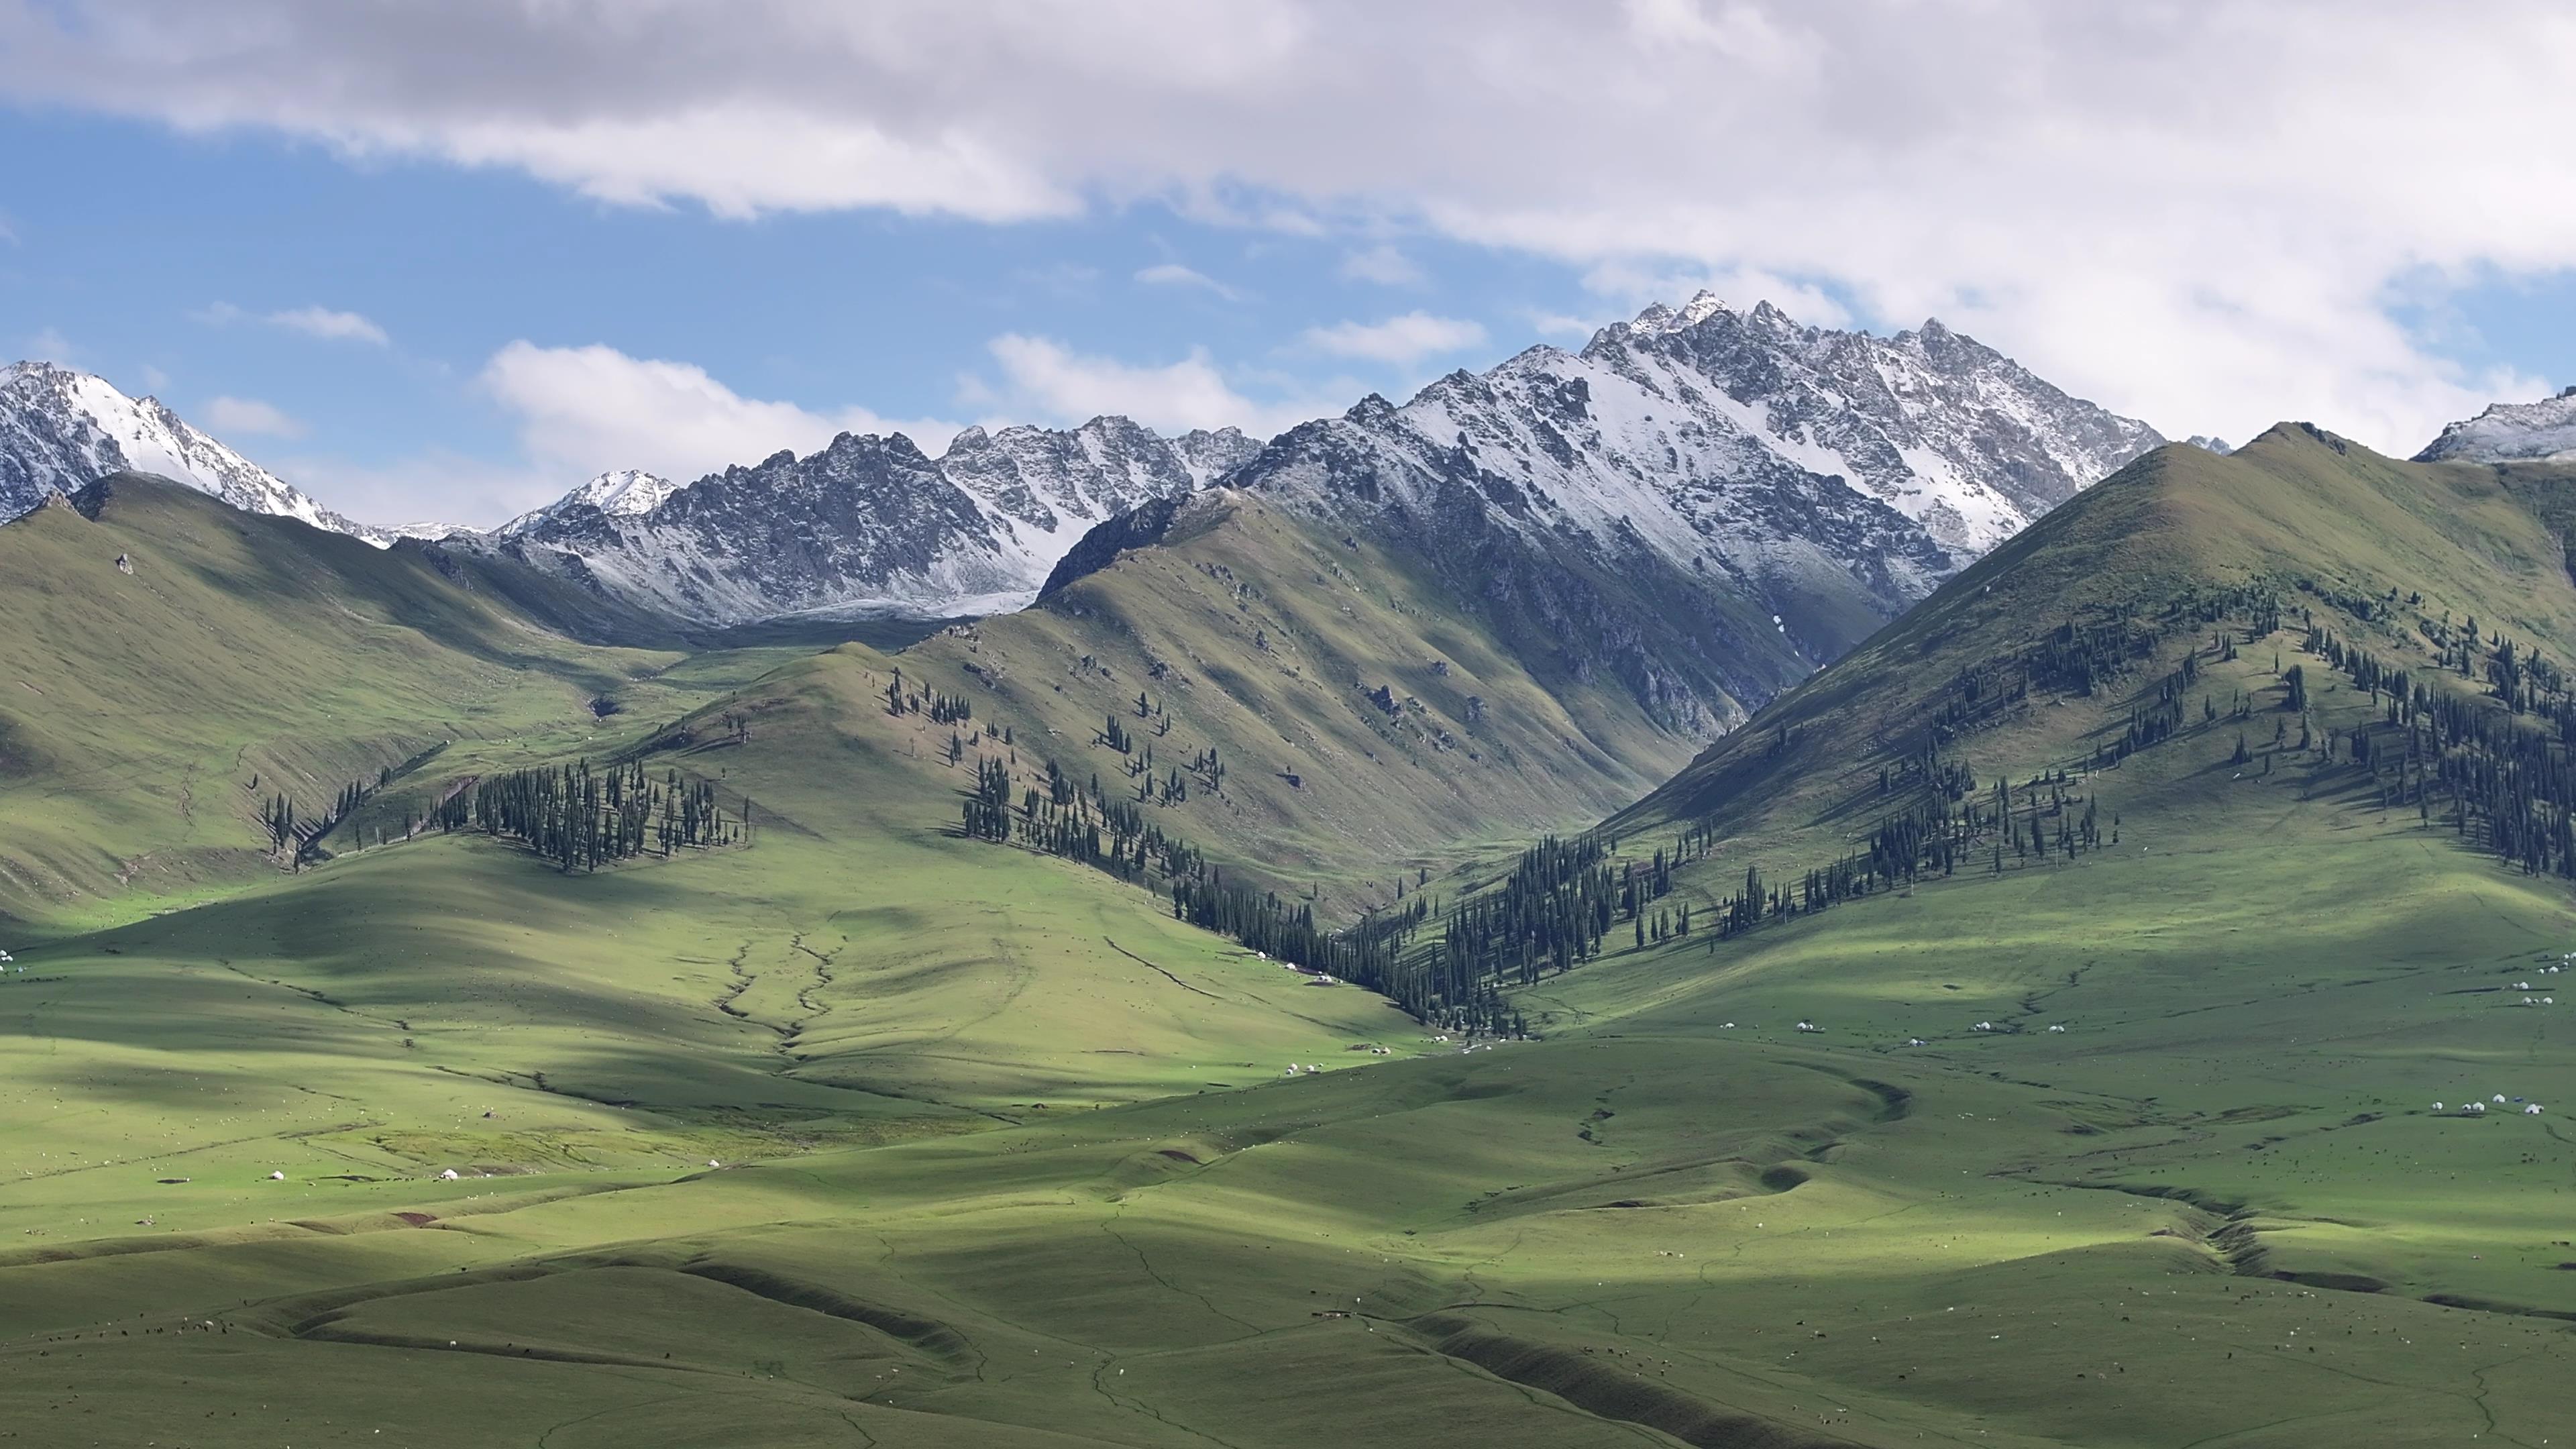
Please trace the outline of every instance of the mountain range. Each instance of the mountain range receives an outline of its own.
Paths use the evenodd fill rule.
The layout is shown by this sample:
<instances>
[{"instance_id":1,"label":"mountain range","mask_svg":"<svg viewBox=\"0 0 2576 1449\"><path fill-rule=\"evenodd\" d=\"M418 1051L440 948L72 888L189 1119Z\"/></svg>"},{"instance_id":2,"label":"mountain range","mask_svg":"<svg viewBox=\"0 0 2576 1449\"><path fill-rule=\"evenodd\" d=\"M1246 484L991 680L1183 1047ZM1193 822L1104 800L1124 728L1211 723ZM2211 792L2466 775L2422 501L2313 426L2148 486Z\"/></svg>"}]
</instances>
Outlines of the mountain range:
<instances>
[{"instance_id":1,"label":"mountain range","mask_svg":"<svg viewBox=\"0 0 2576 1449\"><path fill-rule=\"evenodd\" d=\"M1882 618L2079 489L2163 439L2151 428L2068 396L1992 350L1934 323L1889 339L1801 326L1767 303L1739 313L1704 293L1679 310L1658 306L1601 332L1579 353L1537 346L1482 374L1453 372L1401 406L1372 395L1340 417L1296 427L1264 447L1232 430L1166 439L1124 418L1102 417L1071 431L968 428L934 461L905 439L845 435L808 458L783 454L681 486L612 473L468 546L495 549L699 623L734 624L805 613L982 613L1026 602L1085 529L1135 505L1227 480L1319 517L1421 520L1445 487L1477 496L1514 533L1610 560L1642 548L1668 567L1726 576L1762 595L1813 592L1825 575L1856 578Z\"/></svg>"},{"instance_id":2,"label":"mountain range","mask_svg":"<svg viewBox=\"0 0 2576 1449\"><path fill-rule=\"evenodd\" d=\"M782 451L754 465L731 467L681 487L644 472L612 472L488 535L452 538L450 548L501 555L692 624L729 626L795 617L938 616L999 612L1028 603L1054 565L1088 529L1144 502L1187 494L1250 458L1258 446L1236 429L1165 438L1123 417L1102 417L1065 432L1028 426L962 430L935 461L904 436L843 434L812 455Z\"/></svg>"},{"instance_id":3,"label":"mountain range","mask_svg":"<svg viewBox=\"0 0 2576 1449\"><path fill-rule=\"evenodd\" d=\"M1767 302L1739 311L1704 292L1680 308L1657 305L1600 331L1578 352L1535 346L1483 373L1452 372L1400 405L1376 396L1263 443L1231 428L1166 437L1124 417L1102 416L1073 429L968 427L935 459L902 436L842 435L812 455L783 452L684 483L635 469L613 470L488 533L433 525L369 526L337 513L147 397L131 399L98 377L39 361L0 369L0 512L14 514L122 468L165 474L250 512L289 517L382 545L410 536L547 573L622 607L704 628L803 618L982 616L1026 605L1084 534L1131 509L1226 481L1327 526L1413 536L1448 565L1460 562L1440 530L1462 528L1505 552L1680 579L1747 599L1794 656L1819 663L2090 483L2164 440L2154 429L2069 395L1937 319L1891 337L1803 326ZM2576 450L2576 388L2544 402L2500 406L2444 430L2421 460L2546 459Z\"/></svg>"},{"instance_id":4,"label":"mountain range","mask_svg":"<svg viewBox=\"0 0 2576 1449\"><path fill-rule=\"evenodd\" d=\"M796 617L986 614L1026 603L1084 532L1141 503L1235 480L1318 517L1417 518L1444 486L1463 485L1523 537L1580 538L1587 554L1612 560L1642 548L1671 567L1725 576L1763 596L1859 589L1880 617L2161 438L2151 428L2069 397L1999 354L1934 322L1891 338L1801 326L1767 303L1739 313L1704 293L1679 309L1658 306L1598 334L1578 353L1537 346L1484 373L1453 372L1401 406L1376 397L1263 444L1232 428L1166 437L1121 416L1066 429L968 427L934 460L906 438L845 435L807 457L785 452L683 484L636 470L612 471L493 531L368 527L331 511L149 399L129 399L101 379L44 363L19 364L0 386L0 506L13 513L121 467L163 473L243 507L386 543L398 535L448 536L455 548L507 557L693 625L729 625Z\"/></svg>"}]
</instances>

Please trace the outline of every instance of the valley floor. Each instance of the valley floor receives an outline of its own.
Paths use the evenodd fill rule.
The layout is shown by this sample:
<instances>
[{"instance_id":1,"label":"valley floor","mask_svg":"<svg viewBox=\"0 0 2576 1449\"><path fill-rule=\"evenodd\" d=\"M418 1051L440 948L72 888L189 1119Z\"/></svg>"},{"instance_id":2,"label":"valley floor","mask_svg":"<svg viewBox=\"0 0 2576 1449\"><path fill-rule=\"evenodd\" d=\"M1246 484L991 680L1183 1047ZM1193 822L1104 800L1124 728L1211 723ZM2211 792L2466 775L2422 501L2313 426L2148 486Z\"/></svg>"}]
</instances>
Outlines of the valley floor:
<instances>
[{"instance_id":1,"label":"valley floor","mask_svg":"<svg viewBox=\"0 0 2576 1449\"><path fill-rule=\"evenodd\" d=\"M1358 990L1323 988L1180 927L1099 875L987 846L942 868L771 844L642 870L556 878L500 847L458 839L366 853L305 879L31 951L0 997L12 1122L0 1198L0 1423L44 1443L1294 1445L1314 1443L2227 1445L2545 1443L2576 1421L2568 1153L2555 1116L2434 1114L2475 1095L2576 1103L2556 1014L2505 988L2553 962L2576 921L2558 892L2503 875L2435 833L2390 823L2297 858L2265 841L1937 884L1729 942L1627 952L1531 992L1551 1039L1458 1050ZM2126 872L2125 898L2170 904L2088 919L2089 870Z\"/></svg>"}]
</instances>

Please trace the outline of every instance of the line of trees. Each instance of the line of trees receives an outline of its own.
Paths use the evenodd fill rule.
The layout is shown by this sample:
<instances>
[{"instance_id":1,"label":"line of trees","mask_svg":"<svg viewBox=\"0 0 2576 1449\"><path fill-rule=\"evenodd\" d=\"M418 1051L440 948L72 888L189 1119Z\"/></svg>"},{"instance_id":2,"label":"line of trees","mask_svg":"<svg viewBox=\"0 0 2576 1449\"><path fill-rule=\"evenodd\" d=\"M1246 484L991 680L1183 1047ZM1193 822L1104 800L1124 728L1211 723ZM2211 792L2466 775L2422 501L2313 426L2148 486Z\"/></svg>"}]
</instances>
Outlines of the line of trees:
<instances>
[{"instance_id":1,"label":"line of trees","mask_svg":"<svg viewBox=\"0 0 2576 1449\"><path fill-rule=\"evenodd\" d=\"M747 797L737 813L727 813L710 782L683 779L674 769L656 780L639 761L597 769L583 760L557 767L539 767L486 777L440 803L429 822L443 831L469 828L517 841L566 872L597 869L606 864L648 854L668 857L683 849L704 849L736 844L745 838L755 809Z\"/></svg>"}]
</instances>

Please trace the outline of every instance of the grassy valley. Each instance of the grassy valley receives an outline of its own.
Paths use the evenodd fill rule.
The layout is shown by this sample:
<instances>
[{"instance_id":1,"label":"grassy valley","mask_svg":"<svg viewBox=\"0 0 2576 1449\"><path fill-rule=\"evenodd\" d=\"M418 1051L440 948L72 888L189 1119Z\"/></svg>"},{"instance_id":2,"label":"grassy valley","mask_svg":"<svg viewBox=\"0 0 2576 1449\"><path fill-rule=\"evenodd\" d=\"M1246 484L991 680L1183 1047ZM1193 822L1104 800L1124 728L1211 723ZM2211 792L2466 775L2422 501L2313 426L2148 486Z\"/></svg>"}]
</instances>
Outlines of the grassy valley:
<instances>
[{"instance_id":1,"label":"grassy valley","mask_svg":"<svg viewBox=\"0 0 2576 1449\"><path fill-rule=\"evenodd\" d=\"M271 600L206 562L168 613L129 623L128 716L103 730L128 773L76 789L77 712L13 706L7 817L60 881L22 888L0 1004L0 1420L35 1442L1301 1445L1307 1443L2262 1446L2550 1441L2575 1414L2565 1112L2576 1108L2557 966L2576 941L2554 781L2509 731L2559 730L2576 613L2555 514L2564 472L2398 464L2294 426L2227 458L2166 448L2066 506L1690 762L1616 690L1546 675L1399 564L1228 495L1029 611L887 649L661 652L580 645L402 555L350 554L350 579ZM1008 772L1013 810L1052 760L1235 872L1320 891L1327 916L1430 899L1405 969L1507 1002L1540 1039L1460 1038L1175 920L1165 875L1144 882L959 830L979 762ZM397 839L458 781L582 758L711 786L747 839L568 872L471 827ZM54 644L10 661L48 692L84 678L82 620L229 516L136 488L165 518L38 514L0 537L58 570ZM333 787L447 749L384 785L295 873L263 858L255 790L191 835L165 782L226 753ZM288 731L209 704L151 728L146 699L200 698L293 668ZM1545 885L1509 865L1528 837L1592 818L1600 854ZM1518 931L1575 922L1564 966L1531 937L1464 936L1453 912L1523 898ZM256 598L275 650L179 631ZM366 615L388 579L419 580L402 617L457 620L407 637ZM188 874L121 885L102 861L155 846ZM437 706L489 670L487 706ZM1188 768L1210 747L1228 764L1219 790Z\"/></svg>"}]
</instances>

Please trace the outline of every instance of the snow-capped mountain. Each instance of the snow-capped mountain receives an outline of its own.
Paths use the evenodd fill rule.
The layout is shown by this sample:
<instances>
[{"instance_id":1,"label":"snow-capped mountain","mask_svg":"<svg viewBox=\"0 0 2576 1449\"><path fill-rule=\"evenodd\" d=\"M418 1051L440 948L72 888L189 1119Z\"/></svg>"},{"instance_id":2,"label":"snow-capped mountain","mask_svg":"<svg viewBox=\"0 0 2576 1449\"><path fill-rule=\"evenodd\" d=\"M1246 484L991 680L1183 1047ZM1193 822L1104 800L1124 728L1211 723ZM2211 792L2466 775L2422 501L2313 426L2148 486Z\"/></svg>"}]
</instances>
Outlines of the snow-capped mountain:
<instances>
[{"instance_id":1,"label":"snow-capped mountain","mask_svg":"<svg viewBox=\"0 0 2576 1449\"><path fill-rule=\"evenodd\" d=\"M2493 404L2473 419L2452 423L2416 457L2416 461L2506 462L2519 461L2576 461L2576 386L2571 386L2554 397L2527 404Z\"/></svg>"},{"instance_id":2,"label":"snow-capped mountain","mask_svg":"<svg viewBox=\"0 0 2576 1449\"><path fill-rule=\"evenodd\" d=\"M314 526L363 537L380 545L391 541L390 532L366 528L330 510L191 425L153 397L130 398L99 377L41 361L23 361L0 369L0 516L14 517L40 504L50 491L73 492L99 477L122 470L156 473L188 484L244 511L296 518Z\"/></svg>"},{"instance_id":3,"label":"snow-capped mountain","mask_svg":"<svg viewBox=\"0 0 2576 1449\"><path fill-rule=\"evenodd\" d=\"M1817 476L1836 477L1913 519L1944 548L1981 554L2070 496L2165 440L2151 427L2069 396L2002 355L1933 321L1890 338L1801 326L1767 302L1740 313L1704 291L1678 312L1651 306L1632 323L1603 329L1576 359L1529 353L1504 365L1580 377L1599 395L1604 374L1624 380L1634 423L1608 398L1599 409L1605 425L1622 429L1615 446L1631 460L1663 450L1703 454L1683 471L1722 480L1745 442Z\"/></svg>"},{"instance_id":4,"label":"snow-capped mountain","mask_svg":"<svg viewBox=\"0 0 2576 1449\"><path fill-rule=\"evenodd\" d=\"M1535 346L1484 374L1451 373L1400 407L1373 396L1343 416L1294 428L1227 481L1341 516L1357 510L1421 517L1461 489L1480 494L1508 527L1554 548L1575 540L1602 558L1642 548L1689 572L1719 571L1768 598L1858 580L1882 617L1901 610L1951 572L2163 439L2151 428L2068 396L1994 351L1934 323L1890 338L1801 327L1768 303L1738 313L1705 292L1679 311L1658 305L1599 332L1579 354Z\"/></svg>"},{"instance_id":5,"label":"snow-capped mountain","mask_svg":"<svg viewBox=\"0 0 2576 1449\"><path fill-rule=\"evenodd\" d=\"M1598 558L1641 546L1674 568L1730 576L1767 598L1861 589L1874 616L1887 617L2057 503L2163 440L2153 429L2064 394L2005 357L1934 322L1890 338L1802 327L1767 303L1739 313L1704 293L1679 310L1658 306L1600 333L1579 353L1537 346L1482 374L1452 373L1399 407L1376 397L1261 446L1234 429L1166 438L1122 417L1101 417L1074 430L966 428L935 461L905 439L844 436L807 459L783 454L679 487L645 473L610 473L476 542L688 621L726 625L794 614L982 613L1025 603L1088 528L1139 504L1227 481L1340 515L1355 501L1410 509L1416 518L1465 485L1533 539L1586 538Z\"/></svg>"},{"instance_id":6,"label":"snow-capped mountain","mask_svg":"<svg viewBox=\"0 0 2576 1449\"><path fill-rule=\"evenodd\" d=\"M482 538L450 540L450 546L499 552L691 623L726 625L797 615L990 613L1026 604L1064 553L1092 526L1142 502L1189 493L1255 455L1259 446L1234 428L1167 439L1123 417L1102 417L1071 430L967 427L935 461L904 437L843 435L807 458L785 452L682 485L634 471L609 473Z\"/></svg>"}]
</instances>

